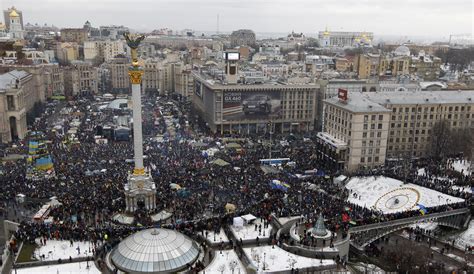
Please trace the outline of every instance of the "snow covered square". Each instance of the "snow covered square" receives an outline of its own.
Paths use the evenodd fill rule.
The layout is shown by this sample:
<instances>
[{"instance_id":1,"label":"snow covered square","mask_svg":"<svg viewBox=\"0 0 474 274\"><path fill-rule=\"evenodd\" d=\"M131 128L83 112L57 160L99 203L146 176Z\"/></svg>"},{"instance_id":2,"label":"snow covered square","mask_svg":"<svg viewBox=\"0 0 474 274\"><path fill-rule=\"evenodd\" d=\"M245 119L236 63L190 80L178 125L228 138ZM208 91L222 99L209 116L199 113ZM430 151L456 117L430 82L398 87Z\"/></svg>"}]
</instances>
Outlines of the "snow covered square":
<instances>
[{"instance_id":1,"label":"snow covered square","mask_svg":"<svg viewBox=\"0 0 474 274\"><path fill-rule=\"evenodd\" d=\"M391 178L380 176L370 177L354 177L347 183L346 188L351 191L348 201L354 204L364 207L383 212L385 214L415 210L419 210L421 205L427 208L442 205L463 202L463 199L444 194L440 192L413 184L405 184L401 181Z\"/></svg>"},{"instance_id":2,"label":"snow covered square","mask_svg":"<svg viewBox=\"0 0 474 274\"><path fill-rule=\"evenodd\" d=\"M47 273L56 274L58 273L63 274L99 274L101 273L96 267L93 261L88 261L89 268L87 268L87 262L82 262L62 264L42 266L37 267L25 268L21 268L16 270L17 273L22 274L49 274Z\"/></svg>"},{"instance_id":3,"label":"snow covered square","mask_svg":"<svg viewBox=\"0 0 474 274\"><path fill-rule=\"evenodd\" d=\"M335 261L327 259L323 260L310 258L296 255L288 252L276 246L258 246L260 247L243 248L244 252L251 261L252 265L257 269L257 273L268 273L291 270L292 268L302 270L308 268L335 265Z\"/></svg>"},{"instance_id":4,"label":"snow covered square","mask_svg":"<svg viewBox=\"0 0 474 274\"><path fill-rule=\"evenodd\" d=\"M217 274L228 273L242 273L242 274L246 273L245 267L239 259L235 251L233 250L224 250L221 252L216 250L216 254L211 263L207 267L204 271L200 272L201 273Z\"/></svg>"},{"instance_id":5,"label":"snow covered square","mask_svg":"<svg viewBox=\"0 0 474 274\"><path fill-rule=\"evenodd\" d=\"M75 258L93 256L92 251L93 245L89 242L73 242L73 246L69 241L47 240L46 245L42 246L37 238L36 242L39 247L35 250L34 255L38 260L53 261L60 259L64 260L68 260L70 258L68 257ZM43 260L42 255L45 255Z\"/></svg>"}]
</instances>

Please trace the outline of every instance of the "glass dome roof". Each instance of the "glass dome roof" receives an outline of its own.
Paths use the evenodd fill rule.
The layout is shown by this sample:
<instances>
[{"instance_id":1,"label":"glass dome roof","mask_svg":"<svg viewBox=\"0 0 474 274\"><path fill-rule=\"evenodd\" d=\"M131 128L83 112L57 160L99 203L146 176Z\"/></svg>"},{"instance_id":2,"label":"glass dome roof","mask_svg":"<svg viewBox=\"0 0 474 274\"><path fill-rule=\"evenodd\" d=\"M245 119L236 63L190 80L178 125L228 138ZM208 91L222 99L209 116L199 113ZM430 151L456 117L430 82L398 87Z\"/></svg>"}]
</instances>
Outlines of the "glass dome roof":
<instances>
[{"instance_id":1,"label":"glass dome roof","mask_svg":"<svg viewBox=\"0 0 474 274\"><path fill-rule=\"evenodd\" d=\"M196 243L188 237L180 233L173 230L163 229L147 229L131 235L125 239L112 251L111 260L116 267L125 272L142 273L153 273L174 272L184 269L189 264L193 263L199 254L199 249Z\"/></svg>"}]
</instances>

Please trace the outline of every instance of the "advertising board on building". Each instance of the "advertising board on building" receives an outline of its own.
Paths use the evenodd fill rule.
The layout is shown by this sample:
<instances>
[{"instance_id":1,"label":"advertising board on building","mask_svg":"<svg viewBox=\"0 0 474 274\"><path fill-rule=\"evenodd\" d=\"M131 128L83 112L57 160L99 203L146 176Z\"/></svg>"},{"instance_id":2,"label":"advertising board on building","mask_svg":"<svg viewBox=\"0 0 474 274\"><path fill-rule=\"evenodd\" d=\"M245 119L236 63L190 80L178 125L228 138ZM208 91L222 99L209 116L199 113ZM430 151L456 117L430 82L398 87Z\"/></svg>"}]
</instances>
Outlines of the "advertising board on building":
<instances>
[{"instance_id":1,"label":"advertising board on building","mask_svg":"<svg viewBox=\"0 0 474 274\"><path fill-rule=\"evenodd\" d=\"M281 98L280 91L274 90L272 91L226 92L224 92L223 109L223 120L248 120L271 119L276 119L281 117Z\"/></svg>"}]
</instances>

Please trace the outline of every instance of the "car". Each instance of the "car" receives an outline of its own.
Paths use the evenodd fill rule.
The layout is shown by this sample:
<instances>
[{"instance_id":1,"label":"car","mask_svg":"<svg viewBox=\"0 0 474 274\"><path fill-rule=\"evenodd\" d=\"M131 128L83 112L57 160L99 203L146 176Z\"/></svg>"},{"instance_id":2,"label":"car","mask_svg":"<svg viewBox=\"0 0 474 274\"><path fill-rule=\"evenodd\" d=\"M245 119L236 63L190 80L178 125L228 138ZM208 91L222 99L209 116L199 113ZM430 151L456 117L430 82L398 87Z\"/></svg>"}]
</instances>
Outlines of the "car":
<instances>
[{"instance_id":1,"label":"car","mask_svg":"<svg viewBox=\"0 0 474 274\"><path fill-rule=\"evenodd\" d=\"M265 95L256 95L247 99L242 102L242 106L244 114L247 115L251 113L258 113L269 114L271 111L271 99L269 96Z\"/></svg>"}]
</instances>

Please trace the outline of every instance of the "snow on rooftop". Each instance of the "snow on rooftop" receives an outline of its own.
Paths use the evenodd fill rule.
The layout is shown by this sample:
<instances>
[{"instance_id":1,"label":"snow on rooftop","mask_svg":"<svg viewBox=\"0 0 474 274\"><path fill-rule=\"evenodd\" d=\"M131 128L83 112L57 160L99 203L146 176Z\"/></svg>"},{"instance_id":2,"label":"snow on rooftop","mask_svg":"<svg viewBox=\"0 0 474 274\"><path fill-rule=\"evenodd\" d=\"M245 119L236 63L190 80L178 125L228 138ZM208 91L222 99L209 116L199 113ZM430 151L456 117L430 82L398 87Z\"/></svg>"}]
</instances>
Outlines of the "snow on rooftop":
<instances>
[{"instance_id":1,"label":"snow on rooftop","mask_svg":"<svg viewBox=\"0 0 474 274\"><path fill-rule=\"evenodd\" d=\"M365 97L363 93L357 92L348 92L348 99L345 101L340 100L338 97L334 97L323 100L326 102L337 106L352 112L363 112L361 113L370 112L391 112L388 109L376 102L372 101Z\"/></svg>"},{"instance_id":2,"label":"snow on rooftop","mask_svg":"<svg viewBox=\"0 0 474 274\"><path fill-rule=\"evenodd\" d=\"M433 190L413 184L405 184L401 181L391 178L381 176L371 177L352 177L345 187L352 191L348 198L348 201L363 207L381 211L385 214L414 210L419 210L418 203L427 208L442 205L463 202L465 199L458 198Z\"/></svg>"},{"instance_id":3,"label":"snow on rooftop","mask_svg":"<svg viewBox=\"0 0 474 274\"><path fill-rule=\"evenodd\" d=\"M376 103L384 105L388 104L392 105L403 104L449 104L472 103L474 99L474 90L464 90L460 91L446 90L440 91L418 91L414 92L408 91L401 91L392 93L382 92L367 92L363 94L366 99ZM349 98L353 94L349 93Z\"/></svg>"},{"instance_id":4,"label":"snow on rooftop","mask_svg":"<svg viewBox=\"0 0 474 274\"><path fill-rule=\"evenodd\" d=\"M333 136L326 132L319 132L318 134L317 132L317 137L323 140L328 143L337 148L343 148L347 147L347 143L341 140L337 139Z\"/></svg>"},{"instance_id":5,"label":"snow on rooftop","mask_svg":"<svg viewBox=\"0 0 474 274\"><path fill-rule=\"evenodd\" d=\"M257 247L251 247L243 249L248 258L250 259L253 266L257 269L257 273L267 273L287 271L291 271L292 268L301 270L307 268L322 266L336 265L334 261L327 259L323 260L310 258L296 255L288 252L276 246L259 246ZM265 270L264 268L265 263Z\"/></svg>"}]
</instances>

